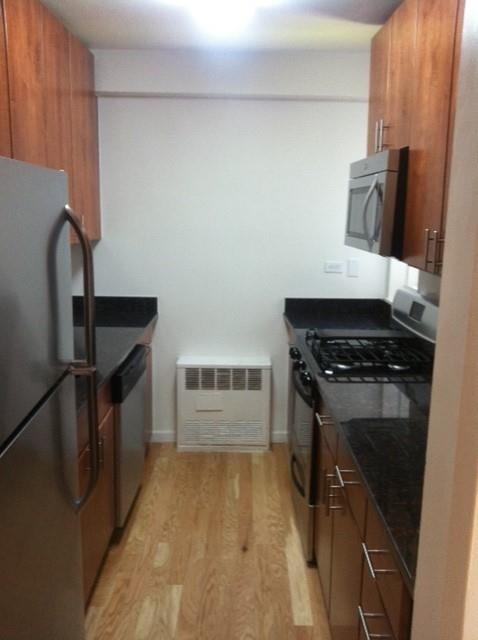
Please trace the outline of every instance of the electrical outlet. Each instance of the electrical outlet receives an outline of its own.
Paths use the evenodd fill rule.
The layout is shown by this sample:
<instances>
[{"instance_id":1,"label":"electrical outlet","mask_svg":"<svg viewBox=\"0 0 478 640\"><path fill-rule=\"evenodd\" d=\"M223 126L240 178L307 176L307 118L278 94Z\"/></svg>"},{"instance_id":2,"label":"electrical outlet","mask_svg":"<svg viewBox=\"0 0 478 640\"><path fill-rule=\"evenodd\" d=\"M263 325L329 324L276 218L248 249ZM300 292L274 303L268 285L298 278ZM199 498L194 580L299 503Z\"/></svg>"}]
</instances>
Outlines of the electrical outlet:
<instances>
[{"instance_id":1,"label":"electrical outlet","mask_svg":"<svg viewBox=\"0 0 478 640\"><path fill-rule=\"evenodd\" d=\"M348 259L347 262L347 277L358 277L359 275L359 260L357 259Z\"/></svg>"},{"instance_id":2,"label":"electrical outlet","mask_svg":"<svg viewBox=\"0 0 478 640\"><path fill-rule=\"evenodd\" d=\"M332 273L339 274L343 273L344 269L344 263L339 261L326 261L324 265L324 269L325 273Z\"/></svg>"}]
</instances>

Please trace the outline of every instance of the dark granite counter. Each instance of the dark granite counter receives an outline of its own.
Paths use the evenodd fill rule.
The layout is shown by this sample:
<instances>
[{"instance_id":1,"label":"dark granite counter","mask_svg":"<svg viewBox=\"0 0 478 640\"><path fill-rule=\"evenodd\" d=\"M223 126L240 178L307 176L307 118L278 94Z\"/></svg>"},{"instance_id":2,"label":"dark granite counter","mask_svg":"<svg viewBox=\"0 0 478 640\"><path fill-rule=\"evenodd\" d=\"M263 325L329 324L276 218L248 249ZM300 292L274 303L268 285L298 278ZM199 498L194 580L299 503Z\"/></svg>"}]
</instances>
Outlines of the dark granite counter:
<instances>
[{"instance_id":1,"label":"dark granite counter","mask_svg":"<svg viewBox=\"0 0 478 640\"><path fill-rule=\"evenodd\" d=\"M98 388L108 381L119 366L138 342L145 332L157 319L157 298L141 298L97 297L95 301L97 364L97 382ZM82 298L73 297L74 322L75 358L84 358L84 340ZM77 409L80 413L86 402L86 388L85 381L79 378L76 382L76 391Z\"/></svg>"},{"instance_id":2,"label":"dark granite counter","mask_svg":"<svg viewBox=\"0 0 478 640\"><path fill-rule=\"evenodd\" d=\"M413 594L417 557L431 384L425 383L350 383L330 382L320 375L319 370L305 340L305 328L343 328L380 329L391 328L389 304L375 300L352 300L324 301L322 316L320 300L313 300L307 310L307 301L286 300L285 319L293 331L297 345L316 379L318 390L356 463L371 500L383 522L406 584Z\"/></svg>"}]
</instances>

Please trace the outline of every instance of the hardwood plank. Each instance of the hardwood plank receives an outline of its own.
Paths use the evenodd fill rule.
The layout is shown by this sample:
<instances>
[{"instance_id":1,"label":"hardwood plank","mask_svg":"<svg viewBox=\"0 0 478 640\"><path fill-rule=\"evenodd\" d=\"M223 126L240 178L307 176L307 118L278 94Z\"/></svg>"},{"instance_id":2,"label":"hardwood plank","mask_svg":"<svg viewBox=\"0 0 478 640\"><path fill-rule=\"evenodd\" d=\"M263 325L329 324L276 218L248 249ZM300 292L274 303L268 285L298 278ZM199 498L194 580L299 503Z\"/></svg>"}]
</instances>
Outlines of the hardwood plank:
<instances>
[{"instance_id":1,"label":"hardwood plank","mask_svg":"<svg viewBox=\"0 0 478 640\"><path fill-rule=\"evenodd\" d=\"M288 481L287 450L283 445L265 454L178 454L172 447L152 445L143 488L131 519L122 537L111 550L87 613L87 640L170 640L258 640L307 639L330 640L327 622L315 571L307 568L302 556L298 534L291 519L293 513Z\"/></svg>"}]
</instances>

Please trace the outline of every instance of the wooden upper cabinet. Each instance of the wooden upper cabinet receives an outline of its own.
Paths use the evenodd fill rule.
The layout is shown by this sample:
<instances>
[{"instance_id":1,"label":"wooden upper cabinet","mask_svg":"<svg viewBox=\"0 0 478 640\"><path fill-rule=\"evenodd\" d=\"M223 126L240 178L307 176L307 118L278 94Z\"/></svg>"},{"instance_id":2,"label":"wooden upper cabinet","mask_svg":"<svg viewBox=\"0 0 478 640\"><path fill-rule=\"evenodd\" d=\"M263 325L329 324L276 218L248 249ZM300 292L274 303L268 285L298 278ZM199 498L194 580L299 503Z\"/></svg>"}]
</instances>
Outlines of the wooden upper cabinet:
<instances>
[{"instance_id":1,"label":"wooden upper cabinet","mask_svg":"<svg viewBox=\"0 0 478 640\"><path fill-rule=\"evenodd\" d=\"M390 58L388 88L389 101L388 99L384 136L384 144L386 148L400 148L408 146L410 131L412 89L413 85L410 79L414 77L415 69L415 54L417 23L417 5L419 0L408 0L399 6L390 19L389 25L390 35Z\"/></svg>"},{"instance_id":2,"label":"wooden upper cabinet","mask_svg":"<svg viewBox=\"0 0 478 640\"><path fill-rule=\"evenodd\" d=\"M3 7L1 0L0 1L0 156L11 157L12 152L11 145L11 136L10 113L8 79L6 53L6 45L4 24Z\"/></svg>"},{"instance_id":3,"label":"wooden upper cabinet","mask_svg":"<svg viewBox=\"0 0 478 640\"><path fill-rule=\"evenodd\" d=\"M69 60L69 34L60 21L49 11L45 9L43 29L44 41L44 88L46 96L46 108L45 112L46 124L46 165L51 168L65 170L70 177L71 169L71 133L70 110L70 83Z\"/></svg>"},{"instance_id":4,"label":"wooden upper cabinet","mask_svg":"<svg viewBox=\"0 0 478 640\"><path fill-rule=\"evenodd\" d=\"M72 171L70 195L70 205L81 218L90 239L100 239L101 235L99 192L99 169L98 136L97 101L94 91L94 58L90 51L77 38L69 34L69 51L71 98Z\"/></svg>"},{"instance_id":5,"label":"wooden upper cabinet","mask_svg":"<svg viewBox=\"0 0 478 640\"><path fill-rule=\"evenodd\" d=\"M377 33L372 40L371 49L370 83L369 106L368 139L368 155L372 154L378 151L380 122L387 119L389 96L389 76L391 33L390 23L388 21Z\"/></svg>"},{"instance_id":6,"label":"wooden upper cabinet","mask_svg":"<svg viewBox=\"0 0 478 640\"><path fill-rule=\"evenodd\" d=\"M437 266L435 259L440 249L438 242L444 233L443 220L447 159L447 151L450 122L452 82L454 63L458 0L419 0L418 5L416 46L411 105L410 149L403 259L410 265L435 272ZM431 232L427 239L427 228Z\"/></svg>"},{"instance_id":7,"label":"wooden upper cabinet","mask_svg":"<svg viewBox=\"0 0 478 640\"><path fill-rule=\"evenodd\" d=\"M43 21L44 7L36 0L4 0L9 88L13 158L41 165L46 165L46 131L43 44Z\"/></svg>"}]
</instances>

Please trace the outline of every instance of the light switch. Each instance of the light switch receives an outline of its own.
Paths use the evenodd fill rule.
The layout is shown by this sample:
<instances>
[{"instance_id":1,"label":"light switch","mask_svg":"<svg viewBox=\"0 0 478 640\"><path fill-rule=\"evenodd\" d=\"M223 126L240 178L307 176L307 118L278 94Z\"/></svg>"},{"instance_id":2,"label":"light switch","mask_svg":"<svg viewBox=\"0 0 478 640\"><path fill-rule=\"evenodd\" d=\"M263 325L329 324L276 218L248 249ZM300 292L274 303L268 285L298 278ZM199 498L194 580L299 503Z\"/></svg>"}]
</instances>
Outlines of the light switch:
<instances>
[{"instance_id":1,"label":"light switch","mask_svg":"<svg viewBox=\"0 0 478 640\"><path fill-rule=\"evenodd\" d=\"M357 259L348 259L347 262L347 277L358 277L359 275L359 260Z\"/></svg>"},{"instance_id":2,"label":"light switch","mask_svg":"<svg viewBox=\"0 0 478 640\"><path fill-rule=\"evenodd\" d=\"M344 269L344 263L339 261L326 261L324 267L324 271L327 273L332 273L339 274L343 273Z\"/></svg>"}]
</instances>

